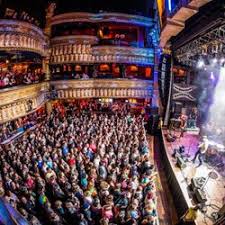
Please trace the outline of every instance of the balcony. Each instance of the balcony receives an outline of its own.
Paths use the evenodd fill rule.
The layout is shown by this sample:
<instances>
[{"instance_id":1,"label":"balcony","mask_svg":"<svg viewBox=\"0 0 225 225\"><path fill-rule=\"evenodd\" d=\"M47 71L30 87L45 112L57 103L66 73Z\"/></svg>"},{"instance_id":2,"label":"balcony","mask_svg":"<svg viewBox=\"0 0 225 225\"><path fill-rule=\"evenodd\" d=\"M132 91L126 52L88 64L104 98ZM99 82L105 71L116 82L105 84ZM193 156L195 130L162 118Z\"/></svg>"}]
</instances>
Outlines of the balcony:
<instances>
[{"instance_id":1,"label":"balcony","mask_svg":"<svg viewBox=\"0 0 225 225\"><path fill-rule=\"evenodd\" d=\"M34 110L35 110L45 103L46 99L46 92L48 92L48 90L49 84L45 82L37 84L20 86L12 88L5 89L0 91L0 123L2 123L24 116Z\"/></svg>"},{"instance_id":2,"label":"balcony","mask_svg":"<svg viewBox=\"0 0 225 225\"><path fill-rule=\"evenodd\" d=\"M78 12L74 12L72 13L67 13L61 14L54 16L51 20L51 26L63 23L85 22L98 23L110 22L115 23L133 24L136 25L149 27L153 25L155 21L151 18L135 15L120 13L98 13Z\"/></svg>"},{"instance_id":3,"label":"balcony","mask_svg":"<svg viewBox=\"0 0 225 225\"><path fill-rule=\"evenodd\" d=\"M151 98L153 94L153 82L148 80L139 80L117 79L108 80L94 79L87 80L77 80L55 81L51 81L50 84L54 86L57 93L57 99L64 99L71 98L71 99L78 98L76 99L83 98Z\"/></svg>"},{"instance_id":4,"label":"balcony","mask_svg":"<svg viewBox=\"0 0 225 225\"><path fill-rule=\"evenodd\" d=\"M46 40L42 30L34 25L27 22L12 20L1 19L0 22L0 50L8 51L12 50L21 51L28 51L37 53L43 56L47 53L45 52L46 46Z\"/></svg>"},{"instance_id":5,"label":"balcony","mask_svg":"<svg viewBox=\"0 0 225 225\"><path fill-rule=\"evenodd\" d=\"M164 25L161 33L160 44L161 47L165 47L170 38L177 35L178 34L185 28L185 22L191 17L197 13L198 13L200 7L213 0L180 0L176 7L167 17L166 21Z\"/></svg>"},{"instance_id":6,"label":"balcony","mask_svg":"<svg viewBox=\"0 0 225 225\"><path fill-rule=\"evenodd\" d=\"M89 42L76 44L74 40L69 43L68 38L66 42L61 41L62 44L52 44L52 51L51 55L50 64L80 63L84 64L95 63L124 63L133 64L154 65L154 53L153 49L141 48L122 46L92 46L90 42L90 37ZM91 39L93 42L93 37Z\"/></svg>"}]
</instances>

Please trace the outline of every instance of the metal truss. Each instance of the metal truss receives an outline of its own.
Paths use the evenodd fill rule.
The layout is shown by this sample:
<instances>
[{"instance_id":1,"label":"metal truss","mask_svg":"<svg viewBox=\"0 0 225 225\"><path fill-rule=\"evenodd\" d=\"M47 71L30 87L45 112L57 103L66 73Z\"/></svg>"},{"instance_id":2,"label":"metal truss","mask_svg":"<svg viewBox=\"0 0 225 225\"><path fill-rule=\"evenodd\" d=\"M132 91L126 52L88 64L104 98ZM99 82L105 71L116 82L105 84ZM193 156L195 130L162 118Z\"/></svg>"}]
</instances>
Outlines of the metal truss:
<instances>
[{"instance_id":1,"label":"metal truss","mask_svg":"<svg viewBox=\"0 0 225 225\"><path fill-rule=\"evenodd\" d=\"M178 60L179 61L185 64L189 64L190 66L191 61L195 61L198 57L200 55L225 55L225 22L223 22L223 24L203 34L199 34L198 37L186 44L181 47L175 51L175 56Z\"/></svg>"}]
</instances>

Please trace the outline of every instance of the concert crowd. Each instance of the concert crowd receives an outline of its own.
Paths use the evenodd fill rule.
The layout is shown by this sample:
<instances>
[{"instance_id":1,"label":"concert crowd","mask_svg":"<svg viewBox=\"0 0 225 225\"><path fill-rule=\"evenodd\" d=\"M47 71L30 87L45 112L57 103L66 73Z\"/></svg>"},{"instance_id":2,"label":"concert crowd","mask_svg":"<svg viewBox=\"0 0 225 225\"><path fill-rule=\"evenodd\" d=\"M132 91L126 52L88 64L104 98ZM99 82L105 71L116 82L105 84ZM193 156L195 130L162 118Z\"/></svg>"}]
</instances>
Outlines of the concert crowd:
<instances>
[{"instance_id":1,"label":"concert crowd","mask_svg":"<svg viewBox=\"0 0 225 225\"><path fill-rule=\"evenodd\" d=\"M110 224L133 225L140 224L153 225L157 223L157 219L154 180L155 172L154 167L150 160L149 149L142 116L133 115L125 110L110 113L102 112L93 112L89 106L82 110L74 108L71 104L66 107L62 106L54 108L51 114L32 131L8 146L0 146L0 167L1 171L0 184L0 196L4 196L6 200L14 207L32 224L46 224L51 225L76 224L81 225L96 224L105 225Z\"/></svg>"}]
</instances>

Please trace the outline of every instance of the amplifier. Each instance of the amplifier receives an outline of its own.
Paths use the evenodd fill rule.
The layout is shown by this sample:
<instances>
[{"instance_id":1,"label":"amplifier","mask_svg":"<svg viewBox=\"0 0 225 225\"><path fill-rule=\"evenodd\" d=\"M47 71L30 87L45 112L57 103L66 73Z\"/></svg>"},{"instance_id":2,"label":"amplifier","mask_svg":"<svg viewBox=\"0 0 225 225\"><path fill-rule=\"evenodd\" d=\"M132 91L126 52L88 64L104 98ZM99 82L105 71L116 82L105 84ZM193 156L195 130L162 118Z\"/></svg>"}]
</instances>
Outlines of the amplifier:
<instances>
[{"instance_id":1,"label":"amplifier","mask_svg":"<svg viewBox=\"0 0 225 225\"><path fill-rule=\"evenodd\" d=\"M198 202L199 203L203 203L207 202L206 194L204 190L200 189L195 189L194 191L196 199Z\"/></svg>"},{"instance_id":2,"label":"amplifier","mask_svg":"<svg viewBox=\"0 0 225 225\"><path fill-rule=\"evenodd\" d=\"M186 166L186 164L184 160L181 156L177 156L177 163L176 163L179 168L184 169Z\"/></svg>"},{"instance_id":3,"label":"amplifier","mask_svg":"<svg viewBox=\"0 0 225 225\"><path fill-rule=\"evenodd\" d=\"M200 178L192 178L191 181L191 186L192 190L199 189L201 189L205 183L206 182L206 178L202 177L198 177Z\"/></svg>"}]
</instances>

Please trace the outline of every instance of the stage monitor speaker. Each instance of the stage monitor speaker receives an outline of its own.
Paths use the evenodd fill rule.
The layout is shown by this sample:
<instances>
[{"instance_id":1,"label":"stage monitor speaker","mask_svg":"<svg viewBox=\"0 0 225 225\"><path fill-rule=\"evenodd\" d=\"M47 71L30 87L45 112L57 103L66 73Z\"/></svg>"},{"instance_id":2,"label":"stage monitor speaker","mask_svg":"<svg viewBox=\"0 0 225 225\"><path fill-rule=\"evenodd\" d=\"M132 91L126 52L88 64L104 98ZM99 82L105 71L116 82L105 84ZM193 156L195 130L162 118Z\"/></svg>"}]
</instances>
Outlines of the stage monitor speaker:
<instances>
[{"instance_id":1,"label":"stage monitor speaker","mask_svg":"<svg viewBox=\"0 0 225 225\"><path fill-rule=\"evenodd\" d=\"M191 187L193 191L196 189L201 189L204 185L206 181L206 178L202 177L198 177L200 178L192 178L191 181Z\"/></svg>"},{"instance_id":2,"label":"stage monitor speaker","mask_svg":"<svg viewBox=\"0 0 225 225\"><path fill-rule=\"evenodd\" d=\"M186 164L184 160L181 156L178 156L177 159L177 163L176 163L179 168L184 169L186 166Z\"/></svg>"},{"instance_id":3,"label":"stage monitor speaker","mask_svg":"<svg viewBox=\"0 0 225 225\"><path fill-rule=\"evenodd\" d=\"M159 115L151 115L149 119L147 125L148 123L147 129L149 134L154 135L157 133L159 121Z\"/></svg>"},{"instance_id":4,"label":"stage monitor speaker","mask_svg":"<svg viewBox=\"0 0 225 225\"><path fill-rule=\"evenodd\" d=\"M204 190L198 188L194 190L195 196L198 203L203 203L207 202L206 194Z\"/></svg>"}]
</instances>

